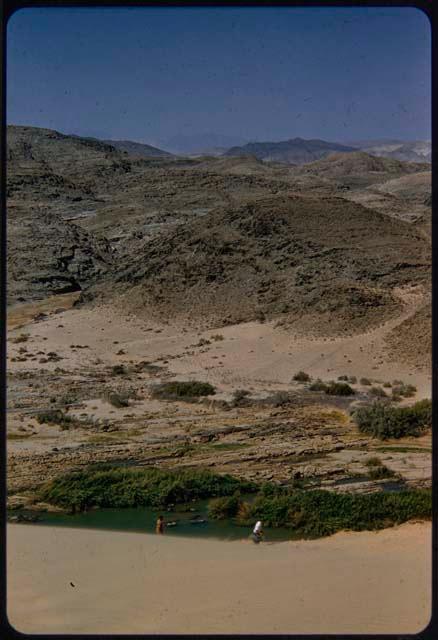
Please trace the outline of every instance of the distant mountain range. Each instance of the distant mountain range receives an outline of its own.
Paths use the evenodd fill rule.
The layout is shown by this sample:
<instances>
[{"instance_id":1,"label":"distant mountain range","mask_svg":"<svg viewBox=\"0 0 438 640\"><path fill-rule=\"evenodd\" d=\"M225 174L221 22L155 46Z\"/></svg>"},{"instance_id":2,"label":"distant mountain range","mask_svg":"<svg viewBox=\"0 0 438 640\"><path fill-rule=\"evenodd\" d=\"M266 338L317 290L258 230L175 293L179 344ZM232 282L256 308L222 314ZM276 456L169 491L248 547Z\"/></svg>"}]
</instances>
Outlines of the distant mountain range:
<instances>
[{"instance_id":1,"label":"distant mountain range","mask_svg":"<svg viewBox=\"0 0 438 640\"><path fill-rule=\"evenodd\" d=\"M342 144L316 139L307 140L299 137L289 140L277 142L253 142L235 145L236 138L214 134L201 134L197 136L177 136L168 141L165 145L171 152L146 144L127 140L101 140L111 145L120 151L128 153L131 157L169 157L175 154L194 156L204 155L217 156L240 156L251 155L263 161L280 162L291 164L302 164L321 159L332 153L347 153L359 150L375 156L410 162L431 162L431 141L419 141L409 142L398 140L368 140L352 142L348 144Z\"/></svg>"},{"instance_id":2,"label":"distant mountain range","mask_svg":"<svg viewBox=\"0 0 438 640\"><path fill-rule=\"evenodd\" d=\"M242 146L234 146L227 151L224 155L231 156L253 155L264 161L271 161L282 162L292 164L302 164L320 159L334 152L351 152L357 150L353 147L316 139L307 140L297 137L296 138L280 142L252 142Z\"/></svg>"},{"instance_id":3,"label":"distant mountain range","mask_svg":"<svg viewBox=\"0 0 438 640\"><path fill-rule=\"evenodd\" d=\"M365 152L375 156L385 157L403 161L414 162L431 162L431 141L409 141L381 139L382 140L374 140L351 142L350 145Z\"/></svg>"}]
</instances>

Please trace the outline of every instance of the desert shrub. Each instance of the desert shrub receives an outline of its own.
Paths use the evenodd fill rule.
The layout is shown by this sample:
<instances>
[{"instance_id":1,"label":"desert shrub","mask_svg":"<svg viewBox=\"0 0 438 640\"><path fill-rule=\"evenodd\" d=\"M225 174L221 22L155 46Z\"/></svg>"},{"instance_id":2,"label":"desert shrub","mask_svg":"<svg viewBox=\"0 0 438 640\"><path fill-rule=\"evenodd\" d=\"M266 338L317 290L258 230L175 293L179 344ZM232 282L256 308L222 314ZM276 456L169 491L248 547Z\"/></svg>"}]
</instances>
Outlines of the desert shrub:
<instances>
[{"instance_id":1,"label":"desert shrub","mask_svg":"<svg viewBox=\"0 0 438 640\"><path fill-rule=\"evenodd\" d=\"M222 341L224 340L224 336L221 334L212 334L214 335L210 336L211 340L218 341Z\"/></svg>"},{"instance_id":2,"label":"desert shrub","mask_svg":"<svg viewBox=\"0 0 438 640\"><path fill-rule=\"evenodd\" d=\"M431 427L432 413L432 404L430 400L422 400L409 407L393 407L386 403L376 402L373 405L359 408L353 413L353 417L360 431L381 439L394 438L400 438L406 436L420 436L426 429Z\"/></svg>"},{"instance_id":3,"label":"desert shrub","mask_svg":"<svg viewBox=\"0 0 438 640\"><path fill-rule=\"evenodd\" d=\"M380 458L376 457L370 457L372 458L368 458L365 462L365 465L369 467L377 466L381 466L382 462L381 462Z\"/></svg>"},{"instance_id":4,"label":"desert shrub","mask_svg":"<svg viewBox=\"0 0 438 640\"><path fill-rule=\"evenodd\" d=\"M116 408L123 408L129 406L129 398L128 394L124 394L112 391L106 394L105 398L110 404Z\"/></svg>"},{"instance_id":5,"label":"desert shrub","mask_svg":"<svg viewBox=\"0 0 438 640\"><path fill-rule=\"evenodd\" d=\"M384 382L383 385L384 388L391 388L392 386L393 385L389 382Z\"/></svg>"},{"instance_id":6,"label":"desert shrub","mask_svg":"<svg viewBox=\"0 0 438 640\"><path fill-rule=\"evenodd\" d=\"M197 381L174 381L160 384L155 386L152 391L152 395L156 398L163 399L188 399L215 394L215 388L209 383Z\"/></svg>"},{"instance_id":7,"label":"desert shrub","mask_svg":"<svg viewBox=\"0 0 438 640\"><path fill-rule=\"evenodd\" d=\"M343 529L347 529L359 531L379 529L416 518L431 519L431 490L427 489L414 490L388 493L382 492L367 494L338 493L321 490L304 491L300 490L269 496L258 495L252 504L246 502L240 507L236 522L243 524L259 519L268 527L289 527L300 537L311 538L330 535ZM245 518L240 517L241 512Z\"/></svg>"},{"instance_id":8,"label":"desert shrub","mask_svg":"<svg viewBox=\"0 0 438 640\"><path fill-rule=\"evenodd\" d=\"M202 338L193 346L199 347L206 346L211 344L210 340L203 338Z\"/></svg>"},{"instance_id":9,"label":"desert shrub","mask_svg":"<svg viewBox=\"0 0 438 640\"><path fill-rule=\"evenodd\" d=\"M238 389L233 392L233 402L234 406L237 406L241 404L244 404L250 394L250 391L242 389Z\"/></svg>"},{"instance_id":10,"label":"desert shrub","mask_svg":"<svg viewBox=\"0 0 438 640\"><path fill-rule=\"evenodd\" d=\"M316 381L312 383L309 387L309 390L317 392L326 392L328 387L328 385L318 378Z\"/></svg>"},{"instance_id":11,"label":"desert shrub","mask_svg":"<svg viewBox=\"0 0 438 640\"><path fill-rule=\"evenodd\" d=\"M399 396L407 398L414 396L418 388L411 384L399 383L393 385L392 394L395 396Z\"/></svg>"},{"instance_id":12,"label":"desert shrub","mask_svg":"<svg viewBox=\"0 0 438 640\"><path fill-rule=\"evenodd\" d=\"M123 365L119 364L112 366L111 373L113 375L125 375L127 372L126 367Z\"/></svg>"},{"instance_id":13,"label":"desert shrub","mask_svg":"<svg viewBox=\"0 0 438 640\"><path fill-rule=\"evenodd\" d=\"M350 385L344 382L332 382L326 387L325 393L329 395L342 396L350 396L355 394L355 392Z\"/></svg>"},{"instance_id":14,"label":"desert shrub","mask_svg":"<svg viewBox=\"0 0 438 640\"><path fill-rule=\"evenodd\" d=\"M392 477L395 475L395 472L386 466L382 464L370 468L369 473L369 478L375 480Z\"/></svg>"},{"instance_id":15,"label":"desert shrub","mask_svg":"<svg viewBox=\"0 0 438 640\"><path fill-rule=\"evenodd\" d=\"M22 343L28 341L30 334L26 333L21 333L16 337L12 339L12 342L16 344Z\"/></svg>"},{"instance_id":16,"label":"desert shrub","mask_svg":"<svg viewBox=\"0 0 438 640\"><path fill-rule=\"evenodd\" d=\"M303 371L299 371L293 376L293 380L297 381L298 382L309 382L311 379L310 375Z\"/></svg>"},{"instance_id":17,"label":"desert shrub","mask_svg":"<svg viewBox=\"0 0 438 640\"><path fill-rule=\"evenodd\" d=\"M372 380L367 379L369 378L363 377L361 378L360 379L360 384L364 386L368 386L372 384L371 381Z\"/></svg>"},{"instance_id":18,"label":"desert shrub","mask_svg":"<svg viewBox=\"0 0 438 640\"><path fill-rule=\"evenodd\" d=\"M40 499L65 508L104 507L122 508L143 506L158 507L212 497L231 496L238 491L250 492L256 490L253 483L242 481L229 475L216 475L207 470L192 469L166 470L150 467L145 468L115 467L108 464L91 466L86 469L61 475L45 484L40 491Z\"/></svg>"},{"instance_id":19,"label":"desert shrub","mask_svg":"<svg viewBox=\"0 0 438 640\"><path fill-rule=\"evenodd\" d=\"M339 381L343 381L347 382L351 384L356 384L357 382L357 378L356 376L340 375L342 376L338 376L337 380Z\"/></svg>"},{"instance_id":20,"label":"desert shrub","mask_svg":"<svg viewBox=\"0 0 438 640\"><path fill-rule=\"evenodd\" d=\"M34 416L39 424L58 425L63 430L69 429L69 428L78 424L79 420L73 416L68 415L59 409L50 409L39 413Z\"/></svg>"},{"instance_id":21,"label":"desert shrub","mask_svg":"<svg viewBox=\"0 0 438 640\"><path fill-rule=\"evenodd\" d=\"M60 396L59 401L61 404L66 405L71 405L77 403L79 399L79 396L73 391L67 393Z\"/></svg>"},{"instance_id":22,"label":"desert shrub","mask_svg":"<svg viewBox=\"0 0 438 640\"><path fill-rule=\"evenodd\" d=\"M284 391L277 391L266 398L263 402L266 404L271 405L275 407L279 407L287 405L291 402L291 396L288 392Z\"/></svg>"},{"instance_id":23,"label":"desert shrub","mask_svg":"<svg viewBox=\"0 0 438 640\"><path fill-rule=\"evenodd\" d=\"M158 373L163 369L161 366L152 364L147 361L143 361L138 363L133 367L133 371L138 372L146 371L148 373L153 374Z\"/></svg>"},{"instance_id":24,"label":"desert shrub","mask_svg":"<svg viewBox=\"0 0 438 640\"><path fill-rule=\"evenodd\" d=\"M378 386L372 386L369 390L369 394L373 396L383 398L387 397L387 395L383 388Z\"/></svg>"}]
</instances>

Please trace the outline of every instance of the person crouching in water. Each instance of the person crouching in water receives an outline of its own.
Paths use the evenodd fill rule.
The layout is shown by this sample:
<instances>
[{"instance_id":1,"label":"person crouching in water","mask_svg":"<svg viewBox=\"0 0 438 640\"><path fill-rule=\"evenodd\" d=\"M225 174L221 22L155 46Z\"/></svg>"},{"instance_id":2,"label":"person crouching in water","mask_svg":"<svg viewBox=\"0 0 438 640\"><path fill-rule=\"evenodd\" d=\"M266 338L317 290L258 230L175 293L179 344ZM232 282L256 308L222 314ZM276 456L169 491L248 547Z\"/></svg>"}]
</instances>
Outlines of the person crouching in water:
<instances>
[{"instance_id":1,"label":"person crouching in water","mask_svg":"<svg viewBox=\"0 0 438 640\"><path fill-rule=\"evenodd\" d=\"M156 523L156 533L161 534L163 534L165 529L164 517L161 515L160 515L157 520Z\"/></svg>"},{"instance_id":2,"label":"person crouching in water","mask_svg":"<svg viewBox=\"0 0 438 640\"><path fill-rule=\"evenodd\" d=\"M255 526L253 530L252 536L253 542L259 544L262 540L264 535L262 529L262 523L261 521L257 521Z\"/></svg>"}]
</instances>

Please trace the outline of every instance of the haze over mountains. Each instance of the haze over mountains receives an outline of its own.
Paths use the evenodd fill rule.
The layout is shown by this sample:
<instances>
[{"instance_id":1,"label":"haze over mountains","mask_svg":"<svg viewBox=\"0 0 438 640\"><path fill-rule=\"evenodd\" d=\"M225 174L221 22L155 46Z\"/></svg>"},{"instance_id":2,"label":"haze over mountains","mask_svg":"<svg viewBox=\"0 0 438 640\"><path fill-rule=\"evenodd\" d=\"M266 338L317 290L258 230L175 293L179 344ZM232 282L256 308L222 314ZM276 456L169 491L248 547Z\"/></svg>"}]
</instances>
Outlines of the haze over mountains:
<instances>
[{"instance_id":1,"label":"haze over mountains","mask_svg":"<svg viewBox=\"0 0 438 640\"><path fill-rule=\"evenodd\" d=\"M399 160L413 162L431 162L432 157L431 150L431 141L415 141L387 140L383 139L381 140L369 140L349 143L354 147L373 155L384 157L393 158Z\"/></svg>"},{"instance_id":2,"label":"haze over mountains","mask_svg":"<svg viewBox=\"0 0 438 640\"><path fill-rule=\"evenodd\" d=\"M377 157L384 157L402 161L424 163L431 162L431 140L406 141L393 139L378 139L360 140L343 143L297 137L281 141L246 141L242 138L212 133L205 134L179 135L163 141L159 148L142 142L127 140L118 140L91 138L89 139L105 142L135 157L157 157L169 155L180 155L189 157L210 156L222 156L237 157L250 155L266 162L277 162L291 164L303 164L319 159L336 152L351 152L358 150Z\"/></svg>"},{"instance_id":3,"label":"haze over mountains","mask_svg":"<svg viewBox=\"0 0 438 640\"><path fill-rule=\"evenodd\" d=\"M431 141L408 141L389 139L375 139L355 141L343 143L297 137L281 141L246 141L240 137L211 134L185 135L176 136L162 142L162 147L173 154L190 156L209 155L219 156L224 155L231 156L252 155L265 161L274 161L295 164L300 164L319 159L333 152L350 152L354 150L360 150L379 157L386 157L409 162L431 162Z\"/></svg>"},{"instance_id":4,"label":"haze over mountains","mask_svg":"<svg viewBox=\"0 0 438 640\"><path fill-rule=\"evenodd\" d=\"M233 147L227 151L225 155L232 156L249 155L253 155L265 161L269 161L286 162L292 164L303 164L326 156L334 152L351 152L355 148L331 142L326 142L322 140L305 140L301 138L296 138L282 142L260 142L250 143L241 147Z\"/></svg>"}]
</instances>

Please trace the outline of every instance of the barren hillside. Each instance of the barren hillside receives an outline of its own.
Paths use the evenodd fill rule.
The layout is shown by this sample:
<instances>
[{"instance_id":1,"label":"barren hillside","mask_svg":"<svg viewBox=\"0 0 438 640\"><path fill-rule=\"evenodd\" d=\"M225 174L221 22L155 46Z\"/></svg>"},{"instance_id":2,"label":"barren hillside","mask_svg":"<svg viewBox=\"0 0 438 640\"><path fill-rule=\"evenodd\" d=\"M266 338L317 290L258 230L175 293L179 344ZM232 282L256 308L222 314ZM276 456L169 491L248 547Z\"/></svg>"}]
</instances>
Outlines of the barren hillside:
<instances>
[{"instance_id":1,"label":"barren hillside","mask_svg":"<svg viewBox=\"0 0 438 640\"><path fill-rule=\"evenodd\" d=\"M291 320L306 322L307 327L328 331L354 331L380 322L397 311L398 303L391 293L394 287L427 281L430 257L427 241L408 224L397 221L340 198L306 198L298 196L276 196L262 199L240 206L217 210L198 221L192 221L145 243L135 255L126 259L109 275L124 293L123 304L137 311L146 310L165 317L184 317L196 322L206 320L216 325L282 315ZM107 281L100 289L114 291Z\"/></svg>"}]
</instances>

